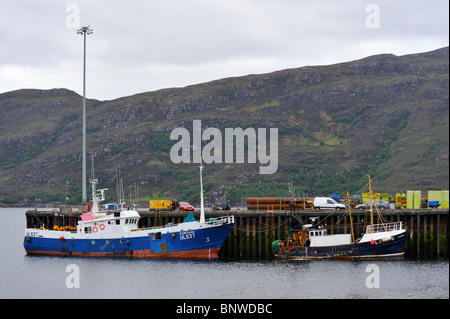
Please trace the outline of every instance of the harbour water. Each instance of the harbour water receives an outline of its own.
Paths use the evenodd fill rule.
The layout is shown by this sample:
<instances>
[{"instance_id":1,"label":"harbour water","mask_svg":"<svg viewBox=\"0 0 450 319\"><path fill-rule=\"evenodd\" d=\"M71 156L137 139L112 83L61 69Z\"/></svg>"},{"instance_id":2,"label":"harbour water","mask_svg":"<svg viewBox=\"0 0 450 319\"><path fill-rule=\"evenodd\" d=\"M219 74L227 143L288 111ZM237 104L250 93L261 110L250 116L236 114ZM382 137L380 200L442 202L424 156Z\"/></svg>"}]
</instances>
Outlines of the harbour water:
<instances>
[{"instance_id":1,"label":"harbour water","mask_svg":"<svg viewBox=\"0 0 450 319\"><path fill-rule=\"evenodd\" d=\"M359 260L287 261L272 259L231 259L227 258L216 260L145 260L27 256L23 248L23 241L26 208L0 208L0 298L57 298L115 298L138 299L142 298L159 299L264 299L268 300L321 298L334 299L338 298L351 299L449 299L449 259L435 259L407 258L388 260Z\"/></svg>"}]
</instances>

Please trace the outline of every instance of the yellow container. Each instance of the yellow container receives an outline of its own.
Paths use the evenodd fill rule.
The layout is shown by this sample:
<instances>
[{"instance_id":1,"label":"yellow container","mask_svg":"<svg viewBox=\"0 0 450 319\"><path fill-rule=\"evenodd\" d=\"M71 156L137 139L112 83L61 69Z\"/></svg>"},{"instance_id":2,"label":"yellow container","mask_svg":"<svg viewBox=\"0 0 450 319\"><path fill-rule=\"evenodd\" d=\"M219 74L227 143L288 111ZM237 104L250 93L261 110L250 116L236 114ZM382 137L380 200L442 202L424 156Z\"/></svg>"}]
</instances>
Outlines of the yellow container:
<instances>
[{"instance_id":1,"label":"yellow container","mask_svg":"<svg viewBox=\"0 0 450 319\"><path fill-rule=\"evenodd\" d=\"M407 202L407 206L405 206L409 209L413 209L414 207L414 191L407 191L407 196L406 198Z\"/></svg>"},{"instance_id":2,"label":"yellow container","mask_svg":"<svg viewBox=\"0 0 450 319\"><path fill-rule=\"evenodd\" d=\"M442 208L449 208L449 192L450 191L446 190L444 191L443 192L443 201Z\"/></svg>"},{"instance_id":3,"label":"yellow container","mask_svg":"<svg viewBox=\"0 0 450 319\"><path fill-rule=\"evenodd\" d=\"M149 208L150 210L161 209L168 209L170 210L172 206L172 201L170 200L150 200L149 203Z\"/></svg>"},{"instance_id":4,"label":"yellow container","mask_svg":"<svg viewBox=\"0 0 450 319\"><path fill-rule=\"evenodd\" d=\"M433 201L437 200L435 198L435 191L428 191L428 202Z\"/></svg>"},{"instance_id":5,"label":"yellow container","mask_svg":"<svg viewBox=\"0 0 450 319\"><path fill-rule=\"evenodd\" d=\"M405 206L409 209L420 209L421 203L421 191L407 191L407 206Z\"/></svg>"},{"instance_id":6,"label":"yellow container","mask_svg":"<svg viewBox=\"0 0 450 319\"><path fill-rule=\"evenodd\" d=\"M420 209L421 203L421 191L414 191L414 201L413 208L416 209Z\"/></svg>"},{"instance_id":7,"label":"yellow container","mask_svg":"<svg viewBox=\"0 0 450 319\"><path fill-rule=\"evenodd\" d=\"M402 197L402 205L400 205L404 208L408 207L407 206L406 196L403 192Z\"/></svg>"},{"instance_id":8,"label":"yellow container","mask_svg":"<svg viewBox=\"0 0 450 319\"><path fill-rule=\"evenodd\" d=\"M440 204L439 208L449 208L449 198L448 191L435 191L436 195L435 194L436 198L435 200L438 200Z\"/></svg>"},{"instance_id":9,"label":"yellow container","mask_svg":"<svg viewBox=\"0 0 450 319\"><path fill-rule=\"evenodd\" d=\"M447 190L443 191L428 191L428 201L439 201L440 206L438 207L441 208L449 208L449 191Z\"/></svg>"},{"instance_id":10,"label":"yellow container","mask_svg":"<svg viewBox=\"0 0 450 319\"><path fill-rule=\"evenodd\" d=\"M362 195L362 203L364 204L368 202L369 200L369 193L367 192L363 192Z\"/></svg>"},{"instance_id":11,"label":"yellow container","mask_svg":"<svg viewBox=\"0 0 450 319\"><path fill-rule=\"evenodd\" d=\"M401 208L402 204L402 200L403 198L402 194L398 193L396 193L396 198L395 196L396 202L396 208Z\"/></svg>"}]
</instances>

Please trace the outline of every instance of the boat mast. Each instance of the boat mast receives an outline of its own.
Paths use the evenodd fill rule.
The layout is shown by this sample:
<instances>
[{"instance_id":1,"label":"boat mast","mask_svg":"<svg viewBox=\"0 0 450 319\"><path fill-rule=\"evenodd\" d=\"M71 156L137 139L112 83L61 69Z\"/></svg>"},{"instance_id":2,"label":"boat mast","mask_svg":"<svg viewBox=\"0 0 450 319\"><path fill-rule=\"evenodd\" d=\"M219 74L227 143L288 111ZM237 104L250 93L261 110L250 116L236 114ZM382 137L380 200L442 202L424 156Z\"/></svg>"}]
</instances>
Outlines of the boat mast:
<instances>
[{"instance_id":1,"label":"boat mast","mask_svg":"<svg viewBox=\"0 0 450 319\"><path fill-rule=\"evenodd\" d=\"M355 240L354 237L353 222L352 223L351 209L349 195L348 191L347 193L347 203L349 211L350 222L351 226L352 242L356 241Z\"/></svg>"},{"instance_id":2,"label":"boat mast","mask_svg":"<svg viewBox=\"0 0 450 319\"><path fill-rule=\"evenodd\" d=\"M374 230L373 224L374 226L373 219L373 196L371 186L371 182L370 175L368 175L369 194L369 196L370 211L371 223L371 232L372 234Z\"/></svg>"},{"instance_id":3,"label":"boat mast","mask_svg":"<svg viewBox=\"0 0 450 319\"><path fill-rule=\"evenodd\" d=\"M122 210L125 203L125 199L124 194L123 183L120 174L120 167L118 168L116 168L116 187L117 195L118 207Z\"/></svg>"},{"instance_id":4,"label":"boat mast","mask_svg":"<svg viewBox=\"0 0 450 319\"><path fill-rule=\"evenodd\" d=\"M204 203L204 196L202 180L202 171L203 167L202 163L202 159L200 156L200 184L201 188L200 197L201 201L200 212L200 223L205 223Z\"/></svg>"}]
</instances>

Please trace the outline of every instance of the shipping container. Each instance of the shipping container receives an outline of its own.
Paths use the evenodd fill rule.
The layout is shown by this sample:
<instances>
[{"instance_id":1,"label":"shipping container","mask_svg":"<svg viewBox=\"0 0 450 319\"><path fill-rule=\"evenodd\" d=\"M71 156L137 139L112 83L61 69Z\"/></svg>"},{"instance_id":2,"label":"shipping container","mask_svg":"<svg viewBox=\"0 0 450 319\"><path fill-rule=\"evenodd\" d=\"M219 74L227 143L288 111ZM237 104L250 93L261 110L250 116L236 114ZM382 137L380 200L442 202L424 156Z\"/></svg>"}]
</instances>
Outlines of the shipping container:
<instances>
[{"instance_id":1,"label":"shipping container","mask_svg":"<svg viewBox=\"0 0 450 319\"><path fill-rule=\"evenodd\" d=\"M369 200L369 193L367 192L363 192L362 195L362 204L364 204L368 202Z\"/></svg>"},{"instance_id":2,"label":"shipping container","mask_svg":"<svg viewBox=\"0 0 450 319\"><path fill-rule=\"evenodd\" d=\"M420 209L421 207L421 191L414 191L414 201L413 208L416 209Z\"/></svg>"},{"instance_id":3,"label":"shipping container","mask_svg":"<svg viewBox=\"0 0 450 319\"><path fill-rule=\"evenodd\" d=\"M172 208L172 201L170 200L150 200L149 203L149 209L152 210L171 210Z\"/></svg>"},{"instance_id":4,"label":"shipping container","mask_svg":"<svg viewBox=\"0 0 450 319\"><path fill-rule=\"evenodd\" d=\"M405 206L409 209L420 209L421 203L421 191L407 191L407 196L406 201L407 199L407 206Z\"/></svg>"},{"instance_id":5,"label":"shipping container","mask_svg":"<svg viewBox=\"0 0 450 319\"><path fill-rule=\"evenodd\" d=\"M443 204L442 208L449 208L449 190L445 190L444 192L443 190Z\"/></svg>"},{"instance_id":6,"label":"shipping container","mask_svg":"<svg viewBox=\"0 0 450 319\"><path fill-rule=\"evenodd\" d=\"M449 191L447 190L443 190L445 191L428 191L428 201L439 201L439 208L449 208Z\"/></svg>"},{"instance_id":7,"label":"shipping container","mask_svg":"<svg viewBox=\"0 0 450 319\"><path fill-rule=\"evenodd\" d=\"M407 197L406 195L407 204L407 208L409 209L413 209L414 205L414 191L407 191Z\"/></svg>"},{"instance_id":8,"label":"shipping container","mask_svg":"<svg viewBox=\"0 0 450 319\"><path fill-rule=\"evenodd\" d=\"M291 199L287 197L248 197L247 200L247 210L291 210ZM314 198L305 198L292 198L293 203L296 209L313 209L313 204Z\"/></svg>"},{"instance_id":9,"label":"shipping container","mask_svg":"<svg viewBox=\"0 0 450 319\"><path fill-rule=\"evenodd\" d=\"M396 193L395 201L396 203L396 208L400 209L401 208L405 208L407 207L406 194L402 193Z\"/></svg>"}]
</instances>

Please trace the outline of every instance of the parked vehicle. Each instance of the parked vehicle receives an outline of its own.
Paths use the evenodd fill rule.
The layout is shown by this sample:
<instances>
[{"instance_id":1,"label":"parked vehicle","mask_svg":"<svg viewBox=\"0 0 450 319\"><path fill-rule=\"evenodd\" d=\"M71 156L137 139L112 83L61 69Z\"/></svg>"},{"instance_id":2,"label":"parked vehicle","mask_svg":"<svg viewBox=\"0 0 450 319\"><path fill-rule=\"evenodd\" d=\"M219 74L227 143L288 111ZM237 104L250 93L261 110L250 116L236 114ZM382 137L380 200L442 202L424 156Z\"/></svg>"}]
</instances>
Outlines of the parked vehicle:
<instances>
[{"instance_id":1,"label":"parked vehicle","mask_svg":"<svg viewBox=\"0 0 450 319\"><path fill-rule=\"evenodd\" d=\"M389 202L382 200L374 200L373 204L371 205L378 207L378 209L389 209L390 207ZM355 209L370 209L370 205L369 202L355 206Z\"/></svg>"},{"instance_id":2,"label":"parked vehicle","mask_svg":"<svg viewBox=\"0 0 450 319\"><path fill-rule=\"evenodd\" d=\"M179 210L182 211L194 211L194 207L187 202L179 202Z\"/></svg>"},{"instance_id":3,"label":"parked vehicle","mask_svg":"<svg viewBox=\"0 0 450 319\"><path fill-rule=\"evenodd\" d=\"M339 203L333 199L329 197L317 197L315 198L314 199L314 209L346 209L346 206L342 204Z\"/></svg>"}]
</instances>

